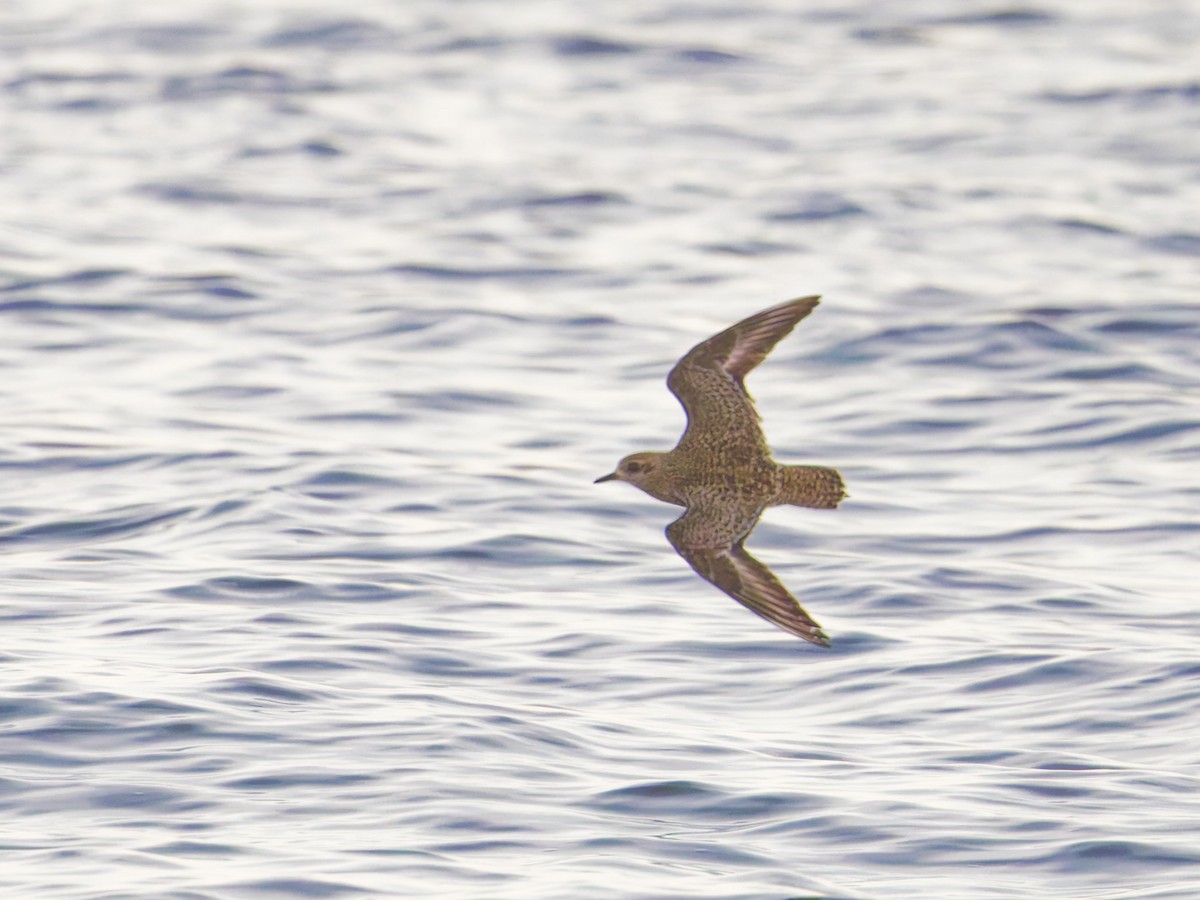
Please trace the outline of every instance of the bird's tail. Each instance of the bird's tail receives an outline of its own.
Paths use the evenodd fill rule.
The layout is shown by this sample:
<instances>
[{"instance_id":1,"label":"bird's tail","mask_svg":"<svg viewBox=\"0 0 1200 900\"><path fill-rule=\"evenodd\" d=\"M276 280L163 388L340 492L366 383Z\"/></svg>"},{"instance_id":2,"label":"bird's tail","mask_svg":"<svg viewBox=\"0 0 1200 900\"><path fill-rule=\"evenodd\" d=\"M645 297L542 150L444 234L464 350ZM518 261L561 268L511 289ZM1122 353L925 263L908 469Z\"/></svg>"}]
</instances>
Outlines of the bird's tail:
<instances>
[{"instance_id":1,"label":"bird's tail","mask_svg":"<svg viewBox=\"0 0 1200 900\"><path fill-rule=\"evenodd\" d=\"M840 502L846 495L842 478L838 471L829 467L788 465L781 467L781 475L780 490L776 501L776 505L794 505L811 508L828 509L836 508Z\"/></svg>"}]
</instances>

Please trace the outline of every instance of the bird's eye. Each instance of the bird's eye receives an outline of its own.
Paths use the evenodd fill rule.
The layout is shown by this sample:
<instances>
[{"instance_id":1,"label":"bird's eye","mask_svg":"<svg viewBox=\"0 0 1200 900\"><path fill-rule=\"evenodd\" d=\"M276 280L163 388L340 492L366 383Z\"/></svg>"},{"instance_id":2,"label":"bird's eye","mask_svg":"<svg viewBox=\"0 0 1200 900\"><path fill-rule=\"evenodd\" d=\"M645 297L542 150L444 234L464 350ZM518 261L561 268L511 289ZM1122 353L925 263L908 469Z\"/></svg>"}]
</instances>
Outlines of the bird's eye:
<instances>
[{"instance_id":1,"label":"bird's eye","mask_svg":"<svg viewBox=\"0 0 1200 900\"><path fill-rule=\"evenodd\" d=\"M640 472L641 468L641 464L634 462L629 462L626 467L627 471L631 473L636 473Z\"/></svg>"}]
</instances>

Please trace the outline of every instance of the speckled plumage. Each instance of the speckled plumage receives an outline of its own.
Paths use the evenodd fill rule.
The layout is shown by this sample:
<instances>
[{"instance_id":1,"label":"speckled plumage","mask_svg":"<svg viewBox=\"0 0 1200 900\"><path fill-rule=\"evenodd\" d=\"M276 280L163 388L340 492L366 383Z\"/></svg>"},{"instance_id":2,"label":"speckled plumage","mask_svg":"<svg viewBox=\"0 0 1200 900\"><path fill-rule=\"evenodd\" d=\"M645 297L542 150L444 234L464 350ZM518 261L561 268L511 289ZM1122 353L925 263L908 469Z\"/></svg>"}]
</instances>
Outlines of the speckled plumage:
<instances>
[{"instance_id":1,"label":"speckled plumage","mask_svg":"<svg viewBox=\"0 0 1200 900\"><path fill-rule=\"evenodd\" d=\"M689 422L677 446L667 453L636 453L624 458L614 472L597 481L625 480L656 498L688 509L666 529L670 543L698 574L758 614L787 631L819 645L828 646L828 638L771 571L746 552L743 545L766 507L787 504L832 510L845 495L839 472L825 467L780 465L773 460L743 378L820 302L815 295L790 301L755 314L697 345L678 362L668 376L668 387L683 405Z\"/></svg>"}]
</instances>

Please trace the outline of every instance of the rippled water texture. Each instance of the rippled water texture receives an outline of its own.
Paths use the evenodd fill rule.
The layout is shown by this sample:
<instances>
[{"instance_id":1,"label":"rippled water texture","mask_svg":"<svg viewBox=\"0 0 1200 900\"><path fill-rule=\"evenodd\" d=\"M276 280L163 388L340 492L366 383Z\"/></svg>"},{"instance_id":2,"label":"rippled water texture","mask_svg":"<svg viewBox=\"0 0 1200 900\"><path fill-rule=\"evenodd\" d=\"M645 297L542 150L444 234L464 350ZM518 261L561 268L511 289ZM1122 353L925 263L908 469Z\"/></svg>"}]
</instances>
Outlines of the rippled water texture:
<instances>
[{"instance_id":1,"label":"rippled water texture","mask_svg":"<svg viewBox=\"0 0 1200 900\"><path fill-rule=\"evenodd\" d=\"M0 550L3 554L0 726L0 893L19 898L841 898L845 900L1192 900L1200 883L1200 565L1200 224L1198 8L1192 3L781 2L363 2L15 2L0 8ZM671 363L696 341L761 308L809 292L826 299L750 380L779 459L839 466L852 496L838 511L770 510L750 542L834 638L824 651L774 629L695 577L661 533L676 511L621 485L591 483L628 451L671 447L684 418L662 382Z\"/></svg>"}]
</instances>

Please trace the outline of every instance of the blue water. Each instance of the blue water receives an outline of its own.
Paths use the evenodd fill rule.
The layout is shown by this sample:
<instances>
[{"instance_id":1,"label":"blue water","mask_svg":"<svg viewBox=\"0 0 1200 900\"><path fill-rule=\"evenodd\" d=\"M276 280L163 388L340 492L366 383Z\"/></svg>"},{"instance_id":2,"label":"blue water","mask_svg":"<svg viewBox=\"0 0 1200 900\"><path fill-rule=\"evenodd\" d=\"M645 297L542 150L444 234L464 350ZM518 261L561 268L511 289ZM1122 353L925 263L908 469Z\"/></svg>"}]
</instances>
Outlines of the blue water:
<instances>
[{"instance_id":1,"label":"blue water","mask_svg":"<svg viewBox=\"0 0 1200 900\"><path fill-rule=\"evenodd\" d=\"M1156 900L1200 897L1200 165L1200 9L1195 4L914 2L433 2L16 2L0 9L0 553L0 809L0 893L19 898L822 898L844 900ZM622 485L592 485L627 451L671 447L684 420L663 382L670 364L698 340L765 306L812 292L826 299L750 380L779 459L839 466L852 496L838 511L770 510L750 543L834 638L825 652L769 626L694 576L661 533L677 512Z\"/></svg>"}]
</instances>

